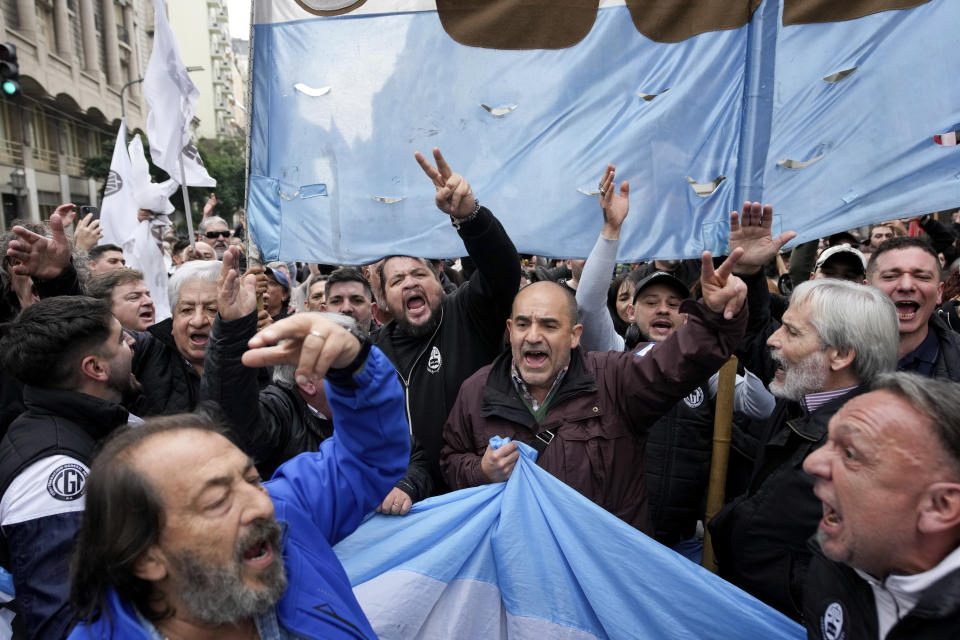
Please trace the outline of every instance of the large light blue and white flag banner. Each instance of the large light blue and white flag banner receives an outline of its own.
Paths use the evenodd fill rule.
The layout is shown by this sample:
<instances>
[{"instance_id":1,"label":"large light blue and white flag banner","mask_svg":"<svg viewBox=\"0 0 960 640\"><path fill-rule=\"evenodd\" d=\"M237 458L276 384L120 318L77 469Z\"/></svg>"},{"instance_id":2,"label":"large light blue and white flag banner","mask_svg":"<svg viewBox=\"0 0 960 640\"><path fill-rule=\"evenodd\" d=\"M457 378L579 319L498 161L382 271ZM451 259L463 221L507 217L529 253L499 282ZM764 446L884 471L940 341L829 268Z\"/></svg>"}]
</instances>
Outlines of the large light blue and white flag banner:
<instances>
[{"instance_id":1,"label":"large light blue and white flag banner","mask_svg":"<svg viewBox=\"0 0 960 640\"><path fill-rule=\"evenodd\" d=\"M455 171L467 177L480 200L500 218L521 252L560 257L586 257L602 225L596 188L607 161L616 164L618 180L630 180L631 211L621 236L619 259L697 257L702 250L725 251L729 215L745 198L774 204L776 230L797 229L799 242L877 221L960 206L960 83L952 81L960 64L960 2L949 0L494 0L255 0L248 221L265 258L357 264L395 253L440 257L463 255L462 242L433 203L434 190L412 157L439 146Z\"/></svg>"},{"instance_id":2,"label":"large light blue and white flag banner","mask_svg":"<svg viewBox=\"0 0 960 640\"><path fill-rule=\"evenodd\" d=\"M487 640L532 639L568 640L650 638L661 640L696 638L761 638L771 640L806 638L804 630L785 616L636 530L535 465L535 450L521 443L521 455L508 482L462 490L417 503L406 517L374 515L335 548L362 607L381 640L480 638Z\"/></svg>"}]
</instances>

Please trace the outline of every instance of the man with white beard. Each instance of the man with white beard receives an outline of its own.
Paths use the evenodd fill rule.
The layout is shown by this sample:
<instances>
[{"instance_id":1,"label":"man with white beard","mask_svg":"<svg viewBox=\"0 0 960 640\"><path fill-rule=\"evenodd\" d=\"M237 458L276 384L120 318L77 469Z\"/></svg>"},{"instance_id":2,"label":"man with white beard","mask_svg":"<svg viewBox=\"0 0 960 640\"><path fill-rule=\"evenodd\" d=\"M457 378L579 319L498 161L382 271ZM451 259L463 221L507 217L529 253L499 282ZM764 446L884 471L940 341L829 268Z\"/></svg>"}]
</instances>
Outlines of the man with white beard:
<instances>
[{"instance_id":1,"label":"man with white beard","mask_svg":"<svg viewBox=\"0 0 960 640\"><path fill-rule=\"evenodd\" d=\"M768 388L779 399L761 440L747 492L730 502L709 524L721 576L798 621L804 581L811 554L806 542L815 532L822 513L820 503L814 495L812 478L801 468L807 456L826 442L828 421L848 399L860 395L879 374L895 369L899 342L897 313L890 299L876 288L836 279L816 279L797 285L779 328L768 337L769 356L776 368Z\"/></svg>"}]
</instances>

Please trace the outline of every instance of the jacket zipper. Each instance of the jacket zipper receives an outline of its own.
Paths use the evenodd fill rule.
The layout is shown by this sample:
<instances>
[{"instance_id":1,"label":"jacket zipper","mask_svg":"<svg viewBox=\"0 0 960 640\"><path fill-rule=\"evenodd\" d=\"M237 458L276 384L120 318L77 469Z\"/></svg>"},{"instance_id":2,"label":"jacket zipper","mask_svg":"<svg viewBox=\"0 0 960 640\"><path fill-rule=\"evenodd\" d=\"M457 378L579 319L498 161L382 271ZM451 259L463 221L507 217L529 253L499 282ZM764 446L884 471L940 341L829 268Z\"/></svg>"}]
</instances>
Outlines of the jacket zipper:
<instances>
[{"instance_id":1,"label":"jacket zipper","mask_svg":"<svg viewBox=\"0 0 960 640\"><path fill-rule=\"evenodd\" d=\"M433 333L423 349L417 356L411 366L407 377L404 376L395 365L394 367L404 386L405 406L406 415L408 420L408 428L411 435L413 435L413 425L410 405L409 388L409 382L412 377L413 371L422 356L431 345L442 324L443 318L443 306L441 305L440 311L441 317Z\"/></svg>"}]
</instances>

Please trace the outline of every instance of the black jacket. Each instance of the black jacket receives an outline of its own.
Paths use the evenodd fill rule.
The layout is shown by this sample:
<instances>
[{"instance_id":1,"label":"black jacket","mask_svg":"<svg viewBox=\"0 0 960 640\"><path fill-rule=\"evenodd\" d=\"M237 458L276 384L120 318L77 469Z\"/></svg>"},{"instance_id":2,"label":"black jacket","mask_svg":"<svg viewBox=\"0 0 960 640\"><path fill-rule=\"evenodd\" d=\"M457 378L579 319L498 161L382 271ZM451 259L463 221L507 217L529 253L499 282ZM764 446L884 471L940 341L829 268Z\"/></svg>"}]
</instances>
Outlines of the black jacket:
<instances>
[{"instance_id":1,"label":"black jacket","mask_svg":"<svg viewBox=\"0 0 960 640\"><path fill-rule=\"evenodd\" d=\"M150 327L145 331L128 331L134 338L132 371L142 386L141 400L133 409L139 416L166 415L193 411L198 404L200 392L200 375L178 350L172 335L172 319L169 318Z\"/></svg>"},{"instance_id":2,"label":"black jacket","mask_svg":"<svg viewBox=\"0 0 960 640\"><path fill-rule=\"evenodd\" d=\"M80 525L83 511L66 510L62 513L50 513L42 517L4 526L2 540L4 566L13 574L18 615L15 621L24 625L29 637L59 639L65 637L73 618L68 602L70 557L73 551L74 536ZM32 463L53 455L66 455L89 467L97 444L117 427L126 424L129 414L122 406L73 391L45 389L25 386L23 399L28 409L14 421L0 443L0 495L5 494L11 482Z\"/></svg>"},{"instance_id":3,"label":"black jacket","mask_svg":"<svg viewBox=\"0 0 960 640\"><path fill-rule=\"evenodd\" d=\"M710 521L709 526L720 576L796 620L800 619L801 596L810 553L806 542L814 533L822 515L822 505L813 492L813 478L803 471L802 464L807 456L826 442L828 422L844 403L866 390L860 387L825 404L812 413L805 413L798 403L778 399L756 461L749 491L729 503Z\"/></svg>"},{"instance_id":4,"label":"black jacket","mask_svg":"<svg viewBox=\"0 0 960 640\"><path fill-rule=\"evenodd\" d=\"M708 385L705 381L679 402L666 414L650 426L644 457L644 464L651 519L656 540L668 546L690 538L695 534L697 521L702 518L713 447L713 424L714 408Z\"/></svg>"},{"instance_id":5,"label":"black jacket","mask_svg":"<svg viewBox=\"0 0 960 640\"><path fill-rule=\"evenodd\" d=\"M333 434L334 425L331 420L319 417L310 408L295 387L280 383L274 383L258 390L257 370L243 366L241 356L247 349L247 342L256 332L257 316L255 312L245 317L227 323L217 314L206 353L201 388L201 399L217 403L228 426L235 432L243 449L253 458L261 475L267 479L284 462L303 452L317 450L321 442ZM429 496L432 486L425 462L423 448L412 438L410 462L405 476L396 485L416 502Z\"/></svg>"},{"instance_id":6,"label":"black jacket","mask_svg":"<svg viewBox=\"0 0 960 640\"><path fill-rule=\"evenodd\" d=\"M832 638L843 638L847 640L876 640L878 636L878 619L874 595L870 585L848 566L827 559L814 541L810 541L813 552L803 599L804 619L810 640L828 640ZM931 585L922 595L914 608L890 629L884 640L942 640L960 636L960 570L956 570Z\"/></svg>"},{"instance_id":7,"label":"black jacket","mask_svg":"<svg viewBox=\"0 0 960 640\"><path fill-rule=\"evenodd\" d=\"M927 326L936 334L939 350L938 356L934 366L934 377L960 382L960 335L949 326L941 315L935 312L931 316Z\"/></svg>"},{"instance_id":8,"label":"black jacket","mask_svg":"<svg viewBox=\"0 0 960 640\"><path fill-rule=\"evenodd\" d=\"M397 371L406 394L408 419L413 434L423 445L429 470L436 490L441 493L447 489L439 465L443 426L463 382L476 371L490 362L502 351L505 326L520 279L520 260L516 249L498 220L482 206L476 220L462 224L459 233L477 270L467 282L445 298L440 311L440 321L435 332L422 338L420 354L408 371ZM392 343L401 330L394 321L381 328L374 342L397 368L398 359Z\"/></svg>"}]
</instances>

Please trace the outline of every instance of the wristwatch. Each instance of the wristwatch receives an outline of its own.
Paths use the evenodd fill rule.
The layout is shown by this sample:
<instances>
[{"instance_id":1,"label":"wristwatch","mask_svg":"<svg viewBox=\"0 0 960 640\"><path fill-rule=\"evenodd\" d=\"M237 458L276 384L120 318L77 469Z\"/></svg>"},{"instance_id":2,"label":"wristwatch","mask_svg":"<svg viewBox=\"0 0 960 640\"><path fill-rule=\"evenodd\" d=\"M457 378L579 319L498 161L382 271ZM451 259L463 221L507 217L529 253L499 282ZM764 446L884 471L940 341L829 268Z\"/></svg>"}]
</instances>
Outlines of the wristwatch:
<instances>
[{"instance_id":1,"label":"wristwatch","mask_svg":"<svg viewBox=\"0 0 960 640\"><path fill-rule=\"evenodd\" d=\"M329 368L325 377L332 383L341 386L357 388L353 376L361 371L368 357L372 344L368 333L361 330L355 326L347 328L343 327L358 340L360 344L360 348L354 359L346 366L339 368Z\"/></svg>"}]
</instances>

